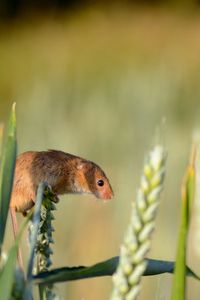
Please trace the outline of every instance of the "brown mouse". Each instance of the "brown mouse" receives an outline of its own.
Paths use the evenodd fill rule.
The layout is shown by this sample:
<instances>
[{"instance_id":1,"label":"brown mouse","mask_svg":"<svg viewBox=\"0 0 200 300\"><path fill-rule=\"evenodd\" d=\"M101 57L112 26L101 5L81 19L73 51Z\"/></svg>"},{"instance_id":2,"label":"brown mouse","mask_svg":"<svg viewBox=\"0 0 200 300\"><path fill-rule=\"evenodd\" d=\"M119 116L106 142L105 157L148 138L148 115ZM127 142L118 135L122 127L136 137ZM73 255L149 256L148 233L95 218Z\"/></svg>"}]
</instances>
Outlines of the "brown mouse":
<instances>
[{"instance_id":1,"label":"brown mouse","mask_svg":"<svg viewBox=\"0 0 200 300\"><path fill-rule=\"evenodd\" d=\"M69 193L73 193L83 194L87 193L94 194L97 198L106 200L113 198L113 192L108 179L102 169L98 165L93 162L71 154L55 150L50 150L48 151L30 151L20 154L17 159L16 162L13 187L10 204L10 210L13 227L14 236L16 237L18 231L18 227L16 215L16 212L20 212L24 215L34 206L36 197L37 189L40 182L46 182L52 189L53 193L55 193L55 200L58 200L57 195ZM23 270L23 262L21 252L19 249L18 256L18 261L19 265Z\"/></svg>"},{"instance_id":2,"label":"brown mouse","mask_svg":"<svg viewBox=\"0 0 200 300\"><path fill-rule=\"evenodd\" d=\"M25 214L34 205L38 184L41 182L45 182L51 186L53 192L57 195L69 193L89 193L93 194L98 198L106 200L112 198L113 192L108 179L102 169L98 165L93 162L71 154L55 150L51 150L47 151L31 151L20 154L17 159L15 171L13 188L10 205L11 208L16 211Z\"/></svg>"}]
</instances>

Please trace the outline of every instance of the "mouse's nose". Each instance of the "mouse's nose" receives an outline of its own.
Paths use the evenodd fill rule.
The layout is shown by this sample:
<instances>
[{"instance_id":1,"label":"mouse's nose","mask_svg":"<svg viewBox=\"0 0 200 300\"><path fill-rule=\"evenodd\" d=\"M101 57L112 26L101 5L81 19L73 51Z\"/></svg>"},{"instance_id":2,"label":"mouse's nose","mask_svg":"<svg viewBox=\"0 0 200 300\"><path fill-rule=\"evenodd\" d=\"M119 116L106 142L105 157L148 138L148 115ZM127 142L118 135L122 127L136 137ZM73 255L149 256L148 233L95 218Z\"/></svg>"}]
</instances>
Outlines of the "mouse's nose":
<instances>
[{"instance_id":1,"label":"mouse's nose","mask_svg":"<svg viewBox=\"0 0 200 300\"><path fill-rule=\"evenodd\" d=\"M105 200L109 200L113 198L114 194L111 188L109 189L108 189L104 191L102 191L101 195L101 199Z\"/></svg>"}]
</instances>

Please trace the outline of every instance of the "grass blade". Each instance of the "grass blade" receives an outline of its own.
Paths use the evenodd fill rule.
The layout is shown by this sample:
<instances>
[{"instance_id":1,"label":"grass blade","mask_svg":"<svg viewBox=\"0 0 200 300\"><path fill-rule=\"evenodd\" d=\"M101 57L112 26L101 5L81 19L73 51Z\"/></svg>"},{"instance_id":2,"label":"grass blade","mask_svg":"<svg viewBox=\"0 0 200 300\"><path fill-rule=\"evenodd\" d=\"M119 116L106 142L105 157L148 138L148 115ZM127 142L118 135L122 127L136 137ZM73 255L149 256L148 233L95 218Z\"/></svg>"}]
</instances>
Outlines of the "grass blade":
<instances>
[{"instance_id":1,"label":"grass blade","mask_svg":"<svg viewBox=\"0 0 200 300\"><path fill-rule=\"evenodd\" d=\"M182 187L182 195L181 220L177 252L175 269L174 276L172 291L172 295L171 300L184 300L186 292L186 255L187 237L189 226L191 208L193 200L194 195L195 173L194 161L195 159L195 148L193 145L191 156L191 160L187 169L186 172Z\"/></svg>"},{"instance_id":2,"label":"grass blade","mask_svg":"<svg viewBox=\"0 0 200 300\"><path fill-rule=\"evenodd\" d=\"M16 240L9 252L8 258L0 274L0 286L1 296L1 300L6 300L10 299L10 296L14 279L15 266L16 262L17 255L19 243L23 232L27 224L28 224L29 218L26 218L26 219L23 224Z\"/></svg>"},{"instance_id":3,"label":"grass blade","mask_svg":"<svg viewBox=\"0 0 200 300\"><path fill-rule=\"evenodd\" d=\"M4 124L2 123L0 123L0 163L1 161L1 156L2 150L3 138L4 128Z\"/></svg>"},{"instance_id":4,"label":"grass blade","mask_svg":"<svg viewBox=\"0 0 200 300\"><path fill-rule=\"evenodd\" d=\"M10 119L9 121L8 132L5 145L3 151L1 170L0 179L0 250L1 248L3 243L7 217L9 208L10 198L12 190L13 181L15 164L16 158L16 150L17 146L16 135L16 123L15 104L13 104Z\"/></svg>"},{"instance_id":5,"label":"grass blade","mask_svg":"<svg viewBox=\"0 0 200 300\"><path fill-rule=\"evenodd\" d=\"M82 266L78 267L66 267L50 270L52 271L42 272L34 276L33 275L33 279L35 284L49 284L68 281L84 279L105 276L112 276L116 270L119 262L119 257L117 256L91 266L87 267ZM157 275L165 273L174 273L174 262L168 261L149 259L147 259L147 267L144 273L144 276ZM187 276L191 276L196 279L200 280L200 278L192 271L187 267L186 274L187 272Z\"/></svg>"}]
</instances>

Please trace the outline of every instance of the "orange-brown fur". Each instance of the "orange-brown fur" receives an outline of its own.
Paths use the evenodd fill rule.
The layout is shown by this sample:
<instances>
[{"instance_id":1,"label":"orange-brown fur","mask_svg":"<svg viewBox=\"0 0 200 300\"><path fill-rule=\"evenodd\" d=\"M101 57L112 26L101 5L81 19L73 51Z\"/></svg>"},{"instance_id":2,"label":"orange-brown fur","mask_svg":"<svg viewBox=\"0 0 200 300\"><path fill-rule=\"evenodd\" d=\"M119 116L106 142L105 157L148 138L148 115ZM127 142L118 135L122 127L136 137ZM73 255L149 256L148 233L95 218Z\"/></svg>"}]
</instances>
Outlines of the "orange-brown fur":
<instances>
[{"instance_id":1,"label":"orange-brown fur","mask_svg":"<svg viewBox=\"0 0 200 300\"><path fill-rule=\"evenodd\" d=\"M108 179L103 171L99 166L92 162L84 159L61 151L50 150L48 151L42 151L38 152L34 151L25 152L18 156L16 164L13 189L11 199L10 207L18 212L26 213L34 204L38 185L41 182L47 182L51 187L54 193L57 195L68 193L93 193L97 198L104 199L110 199L114 195ZM104 181L104 185L100 187L97 183L99 179Z\"/></svg>"}]
</instances>

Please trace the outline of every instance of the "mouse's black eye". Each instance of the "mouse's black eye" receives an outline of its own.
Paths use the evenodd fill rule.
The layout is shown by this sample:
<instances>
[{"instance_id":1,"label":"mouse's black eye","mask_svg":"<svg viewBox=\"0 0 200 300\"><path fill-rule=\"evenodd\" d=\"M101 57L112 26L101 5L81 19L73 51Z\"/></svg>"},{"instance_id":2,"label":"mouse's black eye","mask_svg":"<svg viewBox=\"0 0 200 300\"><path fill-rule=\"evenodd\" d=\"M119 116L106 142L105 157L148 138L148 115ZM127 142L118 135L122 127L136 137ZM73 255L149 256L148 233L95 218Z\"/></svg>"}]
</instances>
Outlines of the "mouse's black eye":
<instances>
[{"instance_id":1,"label":"mouse's black eye","mask_svg":"<svg viewBox=\"0 0 200 300\"><path fill-rule=\"evenodd\" d=\"M99 180L98 179L97 184L102 187L104 185L104 181L103 180Z\"/></svg>"}]
</instances>

